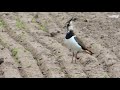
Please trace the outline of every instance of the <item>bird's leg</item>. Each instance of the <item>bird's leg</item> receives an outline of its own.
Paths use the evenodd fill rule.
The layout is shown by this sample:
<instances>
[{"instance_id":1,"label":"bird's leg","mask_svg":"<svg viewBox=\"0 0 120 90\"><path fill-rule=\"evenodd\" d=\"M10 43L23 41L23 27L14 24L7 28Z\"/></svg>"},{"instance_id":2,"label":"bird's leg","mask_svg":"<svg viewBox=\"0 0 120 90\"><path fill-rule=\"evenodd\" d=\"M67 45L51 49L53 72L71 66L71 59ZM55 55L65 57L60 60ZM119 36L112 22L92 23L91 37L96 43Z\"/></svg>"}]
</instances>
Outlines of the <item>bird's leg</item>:
<instances>
[{"instance_id":1,"label":"bird's leg","mask_svg":"<svg viewBox=\"0 0 120 90\"><path fill-rule=\"evenodd\" d=\"M73 63L74 53L73 51L72 62L70 63Z\"/></svg>"},{"instance_id":2,"label":"bird's leg","mask_svg":"<svg viewBox=\"0 0 120 90\"><path fill-rule=\"evenodd\" d=\"M75 55L75 63L77 63L77 60L76 62L78 51Z\"/></svg>"},{"instance_id":3,"label":"bird's leg","mask_svg":"<svg viewBox=\"0 0 120 90\"><path fill-rule=\"evenodd\" d=\"M75 56L75 63L77 63L76 59L77 61L77 57L78 51Z\"/></svg>"}]
</instances>

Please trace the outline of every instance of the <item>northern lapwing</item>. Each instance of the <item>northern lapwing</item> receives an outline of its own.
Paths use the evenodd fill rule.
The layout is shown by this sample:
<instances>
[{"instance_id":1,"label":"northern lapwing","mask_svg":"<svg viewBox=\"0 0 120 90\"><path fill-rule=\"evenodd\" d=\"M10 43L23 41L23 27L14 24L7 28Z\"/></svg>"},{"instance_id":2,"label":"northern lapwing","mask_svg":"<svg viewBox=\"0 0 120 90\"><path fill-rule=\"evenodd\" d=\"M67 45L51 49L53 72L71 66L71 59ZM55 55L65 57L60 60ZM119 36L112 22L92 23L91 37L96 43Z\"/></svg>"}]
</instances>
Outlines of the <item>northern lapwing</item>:
<instances>
[{"instance_id":1,"label":"northern lapwing","mask_svg":"<svg viewBox=\"0 0 120 90\"><path fill-rule=\"evenodd\" d=\"M76 21L77 19L78 18L73 18L71 19L67 22L65 27L67 28L67 32L65 37L65 41L64 42L67 47L73 52L72 61L71 63L73 63L73 59L75 55L75 62L76 64L77 55L79 52L84 51L90 54L90 55L94 54L89 50L87 48L81 40L74 34L73 29L73 21Z\"/></svg>"}]
</instances>

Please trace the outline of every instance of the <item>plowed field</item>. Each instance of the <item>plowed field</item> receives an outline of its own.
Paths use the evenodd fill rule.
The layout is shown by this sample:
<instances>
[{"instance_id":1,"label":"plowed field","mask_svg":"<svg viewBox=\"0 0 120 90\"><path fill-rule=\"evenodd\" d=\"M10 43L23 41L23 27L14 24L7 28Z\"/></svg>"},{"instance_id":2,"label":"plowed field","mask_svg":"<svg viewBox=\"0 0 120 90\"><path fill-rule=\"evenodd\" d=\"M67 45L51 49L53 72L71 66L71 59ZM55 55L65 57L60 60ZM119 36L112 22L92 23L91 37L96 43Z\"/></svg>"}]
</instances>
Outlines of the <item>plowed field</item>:
<instances>
[{"instance_id":1,"label":"plowed field","mask_svg":"<svg viewBox=\"0 0 120 90\"><path fill-rule=\"evenodd\" d=\"M120 13L118 12L0 12L0 59L3 59L4 61L0 66L0 78L115 78L119 78L120 76L120 18L109 17L109 15L119 15ZM77 17L78 19L74 24L75 29L74 31L75 33L85 44L94 54L90 55L86 53L82 53L82 52L78 54L79 59L77 59L77 64L71 63L72 57L72 53L64 44L64 39L66 32L65 28L63 28L65 24L71 17Z\"/></svg>"}]
</instances>

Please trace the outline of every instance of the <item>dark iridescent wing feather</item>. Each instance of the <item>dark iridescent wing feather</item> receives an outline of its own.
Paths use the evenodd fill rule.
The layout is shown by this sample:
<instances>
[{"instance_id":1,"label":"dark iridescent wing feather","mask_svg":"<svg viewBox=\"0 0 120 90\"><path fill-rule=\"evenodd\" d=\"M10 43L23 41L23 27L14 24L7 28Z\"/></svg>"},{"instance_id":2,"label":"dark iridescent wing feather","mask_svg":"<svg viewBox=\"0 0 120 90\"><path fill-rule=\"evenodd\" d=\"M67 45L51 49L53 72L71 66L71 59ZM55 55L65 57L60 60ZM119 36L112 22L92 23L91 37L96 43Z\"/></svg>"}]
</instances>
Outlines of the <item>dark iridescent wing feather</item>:
<instances>
[{"instance_id":1,"label":"dark iridescent wing feather","mask_svg":"<svg viewBox=\"0 0 120 90\"><path fill-rule=\"evenodd\" d=\"M84 50L86 50L86 52L92 55L93 54L95 54L89 50L85 47L84 43L76 37L74 37L74 38L82 48Z\"/></svg>"},{"instance_id":2,"label":"dark iridescent wing feather","mask_svg":"<svg viewBox=\"0 0 120 90\"><path fill-rule=\"evenodd\" d=\"M83 43L84 42L80 41L77 37L74 37L74 38L77 42L82 48L83 50L87 50L87 49Z\"/></svg>"}]
</instances>

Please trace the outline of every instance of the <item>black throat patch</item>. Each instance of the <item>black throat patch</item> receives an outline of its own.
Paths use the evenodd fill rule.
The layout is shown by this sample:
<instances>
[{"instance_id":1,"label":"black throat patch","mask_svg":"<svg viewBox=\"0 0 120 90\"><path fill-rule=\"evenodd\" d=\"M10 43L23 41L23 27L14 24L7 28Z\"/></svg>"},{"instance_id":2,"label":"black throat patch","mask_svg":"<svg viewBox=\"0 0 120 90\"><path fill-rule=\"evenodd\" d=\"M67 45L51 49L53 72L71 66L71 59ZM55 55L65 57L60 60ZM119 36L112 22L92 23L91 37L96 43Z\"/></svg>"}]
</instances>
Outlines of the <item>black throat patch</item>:
<instances>
[{"instance_id":1,"label":"black throat patch","mask_svg":"<svg viewBox=\"0 0 120 90\"><path fill-rule=\"evenodd\" d=\"M71 30L69 31L68 31L65 38L68 39L70 39L73 35L74 37L74 32Z\"/></svg>"}]
</instances>

